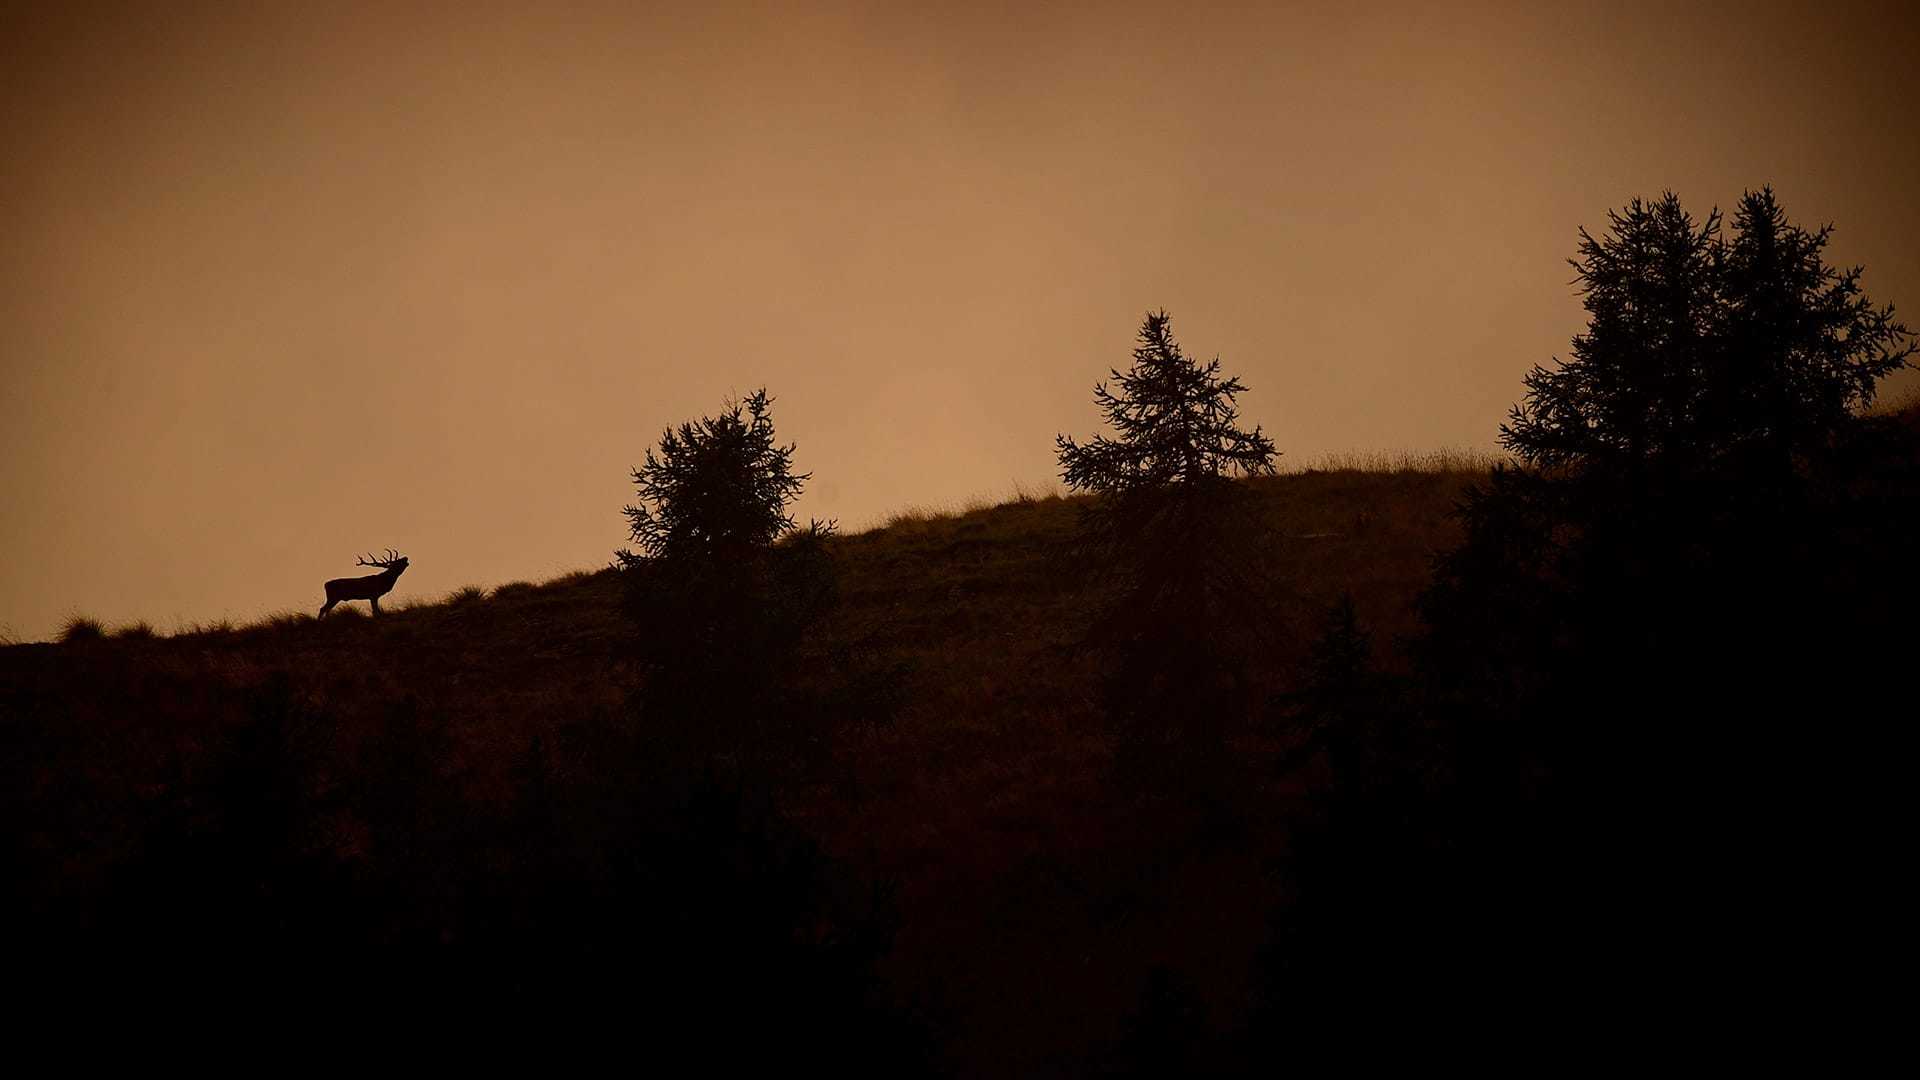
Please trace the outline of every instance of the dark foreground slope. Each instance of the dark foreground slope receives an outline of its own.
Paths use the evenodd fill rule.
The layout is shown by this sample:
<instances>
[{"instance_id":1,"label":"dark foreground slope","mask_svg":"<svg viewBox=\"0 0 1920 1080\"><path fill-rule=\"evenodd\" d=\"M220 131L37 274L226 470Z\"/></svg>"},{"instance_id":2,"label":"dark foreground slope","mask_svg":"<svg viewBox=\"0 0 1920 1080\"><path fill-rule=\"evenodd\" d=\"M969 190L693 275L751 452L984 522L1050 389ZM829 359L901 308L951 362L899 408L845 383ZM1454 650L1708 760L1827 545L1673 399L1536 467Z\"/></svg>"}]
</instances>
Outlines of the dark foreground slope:
<instances>
[{"instance_id":1,"label":"dark foreground slope","mask_svg":"<svg viewBox=\"0 0 1920 1080\"><path fill-rule=\"evenodd\" d=\"M636 684L616 575L609 570L367 617L295 618L224 632L0 648L9 921L17 945L62 949L163 949L157 963L186 963L240 925L258 946L234 978L292 982L288 967L346 956L412 957L419 986L446 984L436 967L459 968L468 986L508 971L499 1000L552 1000L570 971L539 958L571 949L615 966L637 955L679 1009L744 1016L739 985L711 972L805 938L803 955L754 992L818 1000L787 1018L827 1038L882 1012L922 1056L968 1072L1079 1072L1139 1056L1139 1041L1179 1042L1234 1029L1250 997L1254 956L1267 939L1297 782L1268 768L1287 739L1258 725L1232 732L1235 775L1218 778L1237 811L1216 828L1172 830L1109 796L1112 741L1100 717L1094 664L1083 646L1099 578L1073 554L1077 502L1049 496L943 517L910 517L832 542L842 599L804 648L819 670L858 670L879 688L785 736L766 791L648 801L648 785L675 787L629 701ZM1271 648L1262 677L1276 695L1298 682L1316 626L1345 591L1393 668L1434 555L1457 537L1449 513L1470 473L1336 470L1257 482L1270 529ZM606 941L612 925L643 940ZM739 856L716 870L711 848Z\"/></svg>"}]
</instances>

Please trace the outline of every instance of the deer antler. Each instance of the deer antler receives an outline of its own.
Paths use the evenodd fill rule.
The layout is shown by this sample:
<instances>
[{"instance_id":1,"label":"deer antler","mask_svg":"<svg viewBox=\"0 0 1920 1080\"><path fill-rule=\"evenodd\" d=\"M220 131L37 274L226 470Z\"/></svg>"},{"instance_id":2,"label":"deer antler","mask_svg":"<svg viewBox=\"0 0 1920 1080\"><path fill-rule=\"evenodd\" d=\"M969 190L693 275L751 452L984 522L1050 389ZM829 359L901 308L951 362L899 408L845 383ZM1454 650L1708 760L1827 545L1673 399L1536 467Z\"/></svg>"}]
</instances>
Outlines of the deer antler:
<instances>
[{"instance_id":1,"label":"deer antler","mask_svg":"<svg viewBox=\"0 0 1920 1080\"><path fill-rule=\"evenodd\" d=\"M374 558L370 553L366 556L357 559L356 565L384 568L389 568L401 558L400 554L392 549L387 549L386 558Z\"/></svg>"}]
</instances>

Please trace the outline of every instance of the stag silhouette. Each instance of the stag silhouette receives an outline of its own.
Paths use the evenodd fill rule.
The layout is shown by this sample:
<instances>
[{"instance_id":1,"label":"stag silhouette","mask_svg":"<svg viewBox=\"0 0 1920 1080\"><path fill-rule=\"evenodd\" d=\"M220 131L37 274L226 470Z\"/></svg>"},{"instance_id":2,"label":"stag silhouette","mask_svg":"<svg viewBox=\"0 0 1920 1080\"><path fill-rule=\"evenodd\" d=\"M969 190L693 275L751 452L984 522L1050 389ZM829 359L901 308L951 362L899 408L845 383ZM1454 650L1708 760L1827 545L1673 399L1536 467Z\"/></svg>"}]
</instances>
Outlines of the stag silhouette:
<instances>
[{"instance_id":1,"label":"stag silhouette","mask_svg":"<svg viewBox=\"0 0 1920 1080\"><path fill-rule=\"evenodd\" d=\"M358 565L384 568L381 573L359 577L328 580L324 585L326 600L318 614L322 619L337 604L343 601L363 599L368 600L375 615L379 613L378 599L391 591L399 576L408 567L408 559L389 548L386 557L378 559L367 556L356 560Z\"/></svg>"}]
</instances>

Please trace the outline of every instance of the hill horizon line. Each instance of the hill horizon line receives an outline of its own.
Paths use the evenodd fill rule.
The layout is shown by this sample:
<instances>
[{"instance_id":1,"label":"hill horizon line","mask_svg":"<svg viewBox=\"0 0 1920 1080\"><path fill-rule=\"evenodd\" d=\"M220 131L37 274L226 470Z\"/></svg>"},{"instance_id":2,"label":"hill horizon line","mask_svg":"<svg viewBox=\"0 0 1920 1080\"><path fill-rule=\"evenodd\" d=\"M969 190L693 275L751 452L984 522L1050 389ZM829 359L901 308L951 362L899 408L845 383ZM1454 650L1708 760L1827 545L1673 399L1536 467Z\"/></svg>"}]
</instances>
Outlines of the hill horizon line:
<instances>
[{"instance_id":1,"label":"hill horizon line","mask_svg":"<svg viewBox=\"0 0 1920 1080\"><path fill-rule=\"evenodd\" d=\"M170 629L163 630L146 619L120 620L108 613L71 610L42 638L22 636L0 621L0 648L55 644L99 638L126 640L172 639L242 632L315 620L312 612L290 607L263 605L250 614L221 613L217 618L193 619L176 614ZM1357 449L1323 452L1294 462L1282 455L1276 480L1321 473L1409 473L1451 475L1486 472L1495 465L1512 461L1506 453L1469 446L1453 446L1430 449ZM913 503L884 512L857 524L837 530L835 538L841 540L883 532L897 526L965 516L1009 505L1052 500L1080 502L1092 496L1067 492L1057 479L1036 485L1017 480L1000 493L984 492L948 502ZM614 568L609 566L562 570L540 579L513 577L492 587L470 582L450 589L408 593L396 589L397 598L378 617L468 602L524 587L540 588L592 577ZM327 618L374 617L356 607L342 606ZM320 577L316 577L314 592L318 598Z\"/></svg>"}]
</instances>

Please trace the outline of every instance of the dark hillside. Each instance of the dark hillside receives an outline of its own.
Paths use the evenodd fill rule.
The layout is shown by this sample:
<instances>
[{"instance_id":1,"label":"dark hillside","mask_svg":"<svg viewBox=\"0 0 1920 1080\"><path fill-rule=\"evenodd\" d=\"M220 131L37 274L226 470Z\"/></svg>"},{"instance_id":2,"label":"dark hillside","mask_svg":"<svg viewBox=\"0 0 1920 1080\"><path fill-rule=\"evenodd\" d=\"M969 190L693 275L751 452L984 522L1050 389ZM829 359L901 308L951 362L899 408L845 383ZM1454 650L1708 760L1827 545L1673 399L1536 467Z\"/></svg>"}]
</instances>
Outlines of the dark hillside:
<instances>
[{"instance_id":1,"label":"dark hillside","mask_svg":"<svg viewBox=\"0 0 1920 1080\"><path fill-rule=\"evenodd\" d=\"M879 973L891 997L918 1002L966 1069L1078 1068L1116 1039L1152 968L1171 967L1199 996L1208 1024L1231 1025L1274 896L1265 862L1285 831L1158 856L1142 855L1138 823L1113 814L1100 793L1111 748L1097 712L1093 668L1081 647L1096 580L1073 551L1079 501L1046 496L948 516L913 515L832 542L842 602L804 648L824 665L834 658L889 677L885 705L822 718L778 780L783 813L839 864L893 891L899 930ZM295 801L309 808L302 849L380 880L397 875L389 818L355 792L376 778L436 793L438 821L461 839L423 840L445 861L516 859L478 836L516 817L531 766L556 790L606 783L608 740L648 743L627 717L633 681L615 572L602 570L368 616L288 617L233 630L0 649L0 695L18 897L30 919L88 910L173 800L217 772L218 752L259 714L262 694L282 694L293 741ZM1415 629L1413 604L1435 553L1456 539L1449 513L1471 473L1351 470L1303 473L1253 482L1276 538L1267 553L1276 627L1268 674L1277 689L1297 675L1314 622L1345 591L1383 644ZM1260 781L1265 732L1236 732L1263 818L1283 823L1288 796Z\"/></svg>"}]
</instances>

